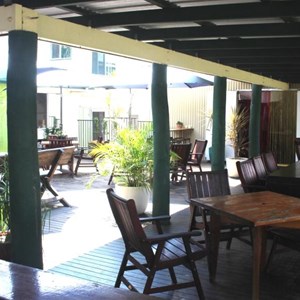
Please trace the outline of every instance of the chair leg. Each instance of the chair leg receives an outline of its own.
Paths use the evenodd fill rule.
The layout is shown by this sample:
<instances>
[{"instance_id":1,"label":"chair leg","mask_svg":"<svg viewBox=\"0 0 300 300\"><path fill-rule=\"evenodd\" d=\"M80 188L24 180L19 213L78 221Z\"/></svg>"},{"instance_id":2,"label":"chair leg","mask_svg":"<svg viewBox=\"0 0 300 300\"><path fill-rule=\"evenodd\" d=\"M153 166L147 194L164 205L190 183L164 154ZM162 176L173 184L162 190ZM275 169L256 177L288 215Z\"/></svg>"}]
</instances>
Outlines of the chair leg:
<instances>
[{"instance_id":1,"label":"chair leg","mask_svg":"<svg viewBox=\"0 0 300 300\"><path fill-rule=\"evenodd\" d=\"M148 274L147 278L144 288L143 294L150 294L151 287L153 282L156 270L150 270L149 275Z\"/></svg>"},{"instance_id":2,"label":"chair leg","mask_svg":"<svg viewBox=\"0 0 300 300\"><path fill-rule=\"evenodd\" d=\"M121 282L122 280L128 260L128 254L126 250L123 256L122 262L120 266L119 272L116 279L115 283L115 287L117 288L120 287Z\"/></svg>"},{"instance_id":3,"label":"chair leg","mask_svg":"<svg viewBox=\"0 0 300 300\"><path fill-rule=\"evenodd\" d=\"M77 160L76 166L75 167L74 174L77 175L78 169L80 165L81 159L81 158L80 156Z\"/></svg>"},{"instance_id":4,"label":"chair leg","mask_svg":"<svg viewBox=\"0 0 300 300\"><path fill-rule=\"evenodd\" d=\"M267 272L272 260L277 246L277 238L273 238L273 243L269 254L265 268L266 273Z\"/></svg>"},{"instance_id":5,"label":"chair leg","mask_svg":"<svg viewBox=\"0 0 300 300\"><path fill-rule=\"evenodd\" d=\"M199 277L199 275L196 266L194 262L190 261L191 270L193 277L196 289L200 300L204 300L205 298L201 283Z\"/></svg>"},{"instance_id":6,"label":"chair leg","mask_svg":"<svg viewBox=\"0 0 300 300\"><path fill-rule=\"evenodd\" d=\"M232 237L230 237L227 241L226 248L228 250L230 250L231 245L232 241ZM231 229L230 232L231 236L233 235L234 231L234 229Z\"/></svg>"}]
</instances>

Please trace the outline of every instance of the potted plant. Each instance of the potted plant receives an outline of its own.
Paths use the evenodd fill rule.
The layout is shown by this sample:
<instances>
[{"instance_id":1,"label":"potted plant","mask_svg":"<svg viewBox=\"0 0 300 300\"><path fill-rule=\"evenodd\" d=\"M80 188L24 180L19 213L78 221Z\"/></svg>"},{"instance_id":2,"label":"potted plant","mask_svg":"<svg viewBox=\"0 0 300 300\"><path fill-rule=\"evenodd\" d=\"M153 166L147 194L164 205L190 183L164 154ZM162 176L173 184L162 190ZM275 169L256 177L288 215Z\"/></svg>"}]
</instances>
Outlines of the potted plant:
<instances>
[{"instance_id":1,"label":"potted plant","mask_svg":"<svg viewBox=\"0 0 300 300\"><path fill-rule=\"evenodd\" d=\"M246 107L242 109L232 108L229 122L227 128L227 139L230 145L233 147L234 157L226 158L226 165L228 172L229 177L238 177L236 166L236 161L247 159L240 156L240 152L247 147L247 139L244 131L248 129L249 115Z\"/></svg>"},{"instance_id":2,"label":"potted plant","mask_svg":"<svg viewBox=\"0 0 300 300\"><path fill-rule=\"evenodd\" d=\"M115 141L107 143L92 142L90 145L91 149L89 153L94 159L94 161L97 165L100 175L109 175L114 170L115 192L125 198L129 199L131 198L135 200L137 208L139 214L144 213L146 209L150 195L152 182L153 166L153 148L152 129L149 127L141 130L127 128L118 131L116 137ZM138 195L130 193L138 193Z\"/></svg>"},{"instance_id":3,"label":"potted plant","mask_svg":"<svg viewBox=\"0 0 300 300\"><path fill-rule=\"evenodd\" d=\"M176 128L180 129L184 128L184 126L183 122L179 121L177 121L176 126Z\"/></svg>"},{"instance_id":4,"label":"potted plant","mask_svg":"<svg viewBox=\"0 0 300 300\"><path fill-rule=\"evenodd\" d=\"M8 163L8 157L3 155L0 159L0 259L10 260L10 233L9 228L10 228L9 224L10 220L10 209L9 190L9 186Z\"/></svg>"}]
</instances>

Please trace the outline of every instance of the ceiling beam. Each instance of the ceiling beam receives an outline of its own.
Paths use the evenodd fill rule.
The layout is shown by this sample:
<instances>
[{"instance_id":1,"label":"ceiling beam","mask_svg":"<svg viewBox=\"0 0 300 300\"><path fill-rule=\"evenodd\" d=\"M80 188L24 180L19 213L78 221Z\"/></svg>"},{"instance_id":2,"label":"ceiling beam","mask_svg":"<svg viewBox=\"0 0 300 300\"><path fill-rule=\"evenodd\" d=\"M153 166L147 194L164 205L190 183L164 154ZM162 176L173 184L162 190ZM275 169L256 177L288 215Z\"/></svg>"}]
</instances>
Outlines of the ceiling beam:
<instances>
[{"instance_id":1,"label":"ceiling beam","mask_svg":"<svg viewBox=\"0 0 300 300\"><path fill-rule=\"evenodd\" d=\"M198 50L206 50L213 49L211 50L220 49L267 49L282 48L284 44L284 49L291 48L300 48L300 37L284 38L277 37L279 38L271 38L237 39L222 39L210 40L188 41L182 41L154 42L150 44L179 51Z\"/></svg>"},{"instance_id":2,"label":"ceiling beam","mask_svg":"<svg viewBox=\"0 0 300 300\"><path fill-rule=\"evenodd\" d=\"M265 57L274 57L276 58L293 57L297 58L300 57L300 46L299 48L283 49L285 48L267 49L217 49L201 50L197 50L197 56L207 59L221 58L228 58L230 57L235 58L242 57L240 58ZM191 52L186 54L195 55L195 52Z\"/></svg>"},{"instance_id":3,"label":"ceiling beam","mask_svg":"<svg viewBox=\"0 0 300 300\"><path fill-rule=\"evenodd\" d=\"M97 28L108 26L122 26L148 24L155 23L178 22L201 22L215 20L244 19L280 17L292 17L300 15L300 5L299 1L286 1L282 2L274 2L252 3L216 5L181 8L169 8L145 11L118 13L102 14L85 17L74 17L68 18L70 21L78 24L85 25L91 24L90 26Z\"/></svg>"},{"instance_id":4,"label":"ceiling beam","mask_svg":"<svg viewBox=\"0 0 300 300\"><path fill-rule=\"evenodd\" d=\"M10 1L16 3L17 3L25 7L33 9L38 8L43 8L57 6L76 5L86 2L91 2L91 0L45 0L41 1L33 0L21 0L17 1ZM9 1L0 0L0 5L3 6L4 6L6 2L8 2Z\"/></svg>"},{"instance_id":5,"label":"ceiling beam","mask_svg":"<svg viewBox=\"0 0 300 300\"><path fill-rule=\"evenodd\" d=\"M127 31L113 32L120 35L131 38L135 38L141 41L153 40L172 40L176 39L213 38L220 38L224 37L228 38L241 37L251 37L278 36L288 35L291 36L300 36L300 23L279 23L275 24L232 25L220 26L203 26L178 28L154 29L140 29L139 33Z\"/></svg>"},{"instance_id":6,"label":"ceiling beam","mask_svg":"<svg viewBox=\"0 0 300 300\"><path fill-rule=\"evenodd\" d=\"M6 7L0 7L0 31L4 31L8 29L3 27L8 22L12 24L15 30L26 30L36 32L40 39L64 43L73 46L81 47L87 49L113 54L145 61L155 63L181 68L187 70L226 78L250 83L272 88L284 89L285 90L289 88L288 83L272 79L219 64L173 51L123 37L91 28L83 26L41 15L34 11L23 7L19 5L13 5ZM4 17L6 22L1 22ZM9 26L9 30L12 30L12 26Z\"/></svg>"}]
</instances>

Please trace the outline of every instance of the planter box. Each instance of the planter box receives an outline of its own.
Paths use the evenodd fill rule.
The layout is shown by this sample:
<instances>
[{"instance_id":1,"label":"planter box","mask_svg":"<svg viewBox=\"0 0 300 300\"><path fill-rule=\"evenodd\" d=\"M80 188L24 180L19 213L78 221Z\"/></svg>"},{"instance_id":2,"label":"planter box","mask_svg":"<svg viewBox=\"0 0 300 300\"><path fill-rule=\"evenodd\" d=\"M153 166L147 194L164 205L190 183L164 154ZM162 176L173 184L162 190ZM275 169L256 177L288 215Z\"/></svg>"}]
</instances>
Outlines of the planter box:
<instances>
[{"instance_id":1,"label":"planter box","mask_svg":"<svg viewBox=\"0 0 300 300\"><path fill-rule=\"evenodd\" d=\"M228 171L228 176L232 178L239 178L239 177L236 166L236 162L239 161L247 160L247 158L239 157L235 158L226 158L226 167Z\"/></svg>"},{"instance_id":2,"label":"planter box","mask_svg":"<svg viewBox=\"0 0 300 300\"><path fill-rule=\"evenodd\" d=\"M126 199L133 199L135 202L138 214L143 214L146 210L151 194L151 192L148 188L142 187L128 187L119 185L115 185L115 193L120 196Z\"/></svg>"}]
</instances>

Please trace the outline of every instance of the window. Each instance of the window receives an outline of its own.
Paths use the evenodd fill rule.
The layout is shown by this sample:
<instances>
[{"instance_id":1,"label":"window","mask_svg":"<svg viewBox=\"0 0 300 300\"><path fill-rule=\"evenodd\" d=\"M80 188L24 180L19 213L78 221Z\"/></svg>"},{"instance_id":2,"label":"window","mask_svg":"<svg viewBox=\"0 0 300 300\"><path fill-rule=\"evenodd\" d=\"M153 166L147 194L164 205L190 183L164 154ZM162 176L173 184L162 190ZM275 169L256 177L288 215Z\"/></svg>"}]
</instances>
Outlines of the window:
<instances>
[{"instance_id":1,"label":"window","mask_svg":"<svg viewBox=\"0 0 300 300\"><path fill-rule=\"evenodd\" d=\"M94 74L111 75L115 72L116 68L115 64L110 62L106 62L106 57L104 53L94 52L92 54L92 73Z\"/></svg>"},{"instance_id":2,"label":"window","mask_svg":"<svg viewBox=\"0 0 300 300\"><path fill-rule=\"evenodd\" d=\"M71 58L71 47L65 45L53 44L52 45L52 58L55 59L67 59Z\"/></svg>"}]
</instances>

